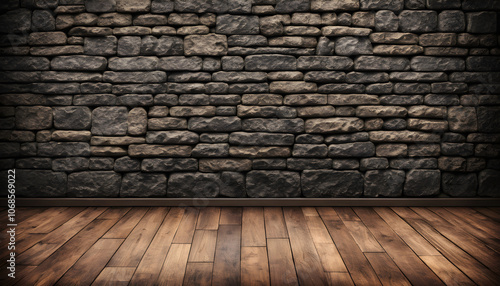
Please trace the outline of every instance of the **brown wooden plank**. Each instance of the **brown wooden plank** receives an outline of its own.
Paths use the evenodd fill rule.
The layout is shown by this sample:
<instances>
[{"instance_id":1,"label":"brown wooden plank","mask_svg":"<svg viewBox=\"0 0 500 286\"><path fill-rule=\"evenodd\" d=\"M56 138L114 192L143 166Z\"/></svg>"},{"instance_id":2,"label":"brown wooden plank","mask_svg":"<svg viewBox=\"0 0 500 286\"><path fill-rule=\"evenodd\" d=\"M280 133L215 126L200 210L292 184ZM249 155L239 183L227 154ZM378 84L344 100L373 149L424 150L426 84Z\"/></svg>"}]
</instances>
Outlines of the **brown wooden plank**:
<instances>
[{"instance_id":1,"label":"brown wooden plank","mask_svg":"<svg viewBox=\"0 0 500 286\"><path fill-rule=\"evenodd\" d=\"M328 207L322 207L317 209L335 244L346 266L350 273L353 280L356 285L381 285L379 280L373 269L352 237L340 218L332 208Z\"/></svg>"},{"instance_id":2,"label":"brown wooden plank","mask_svg":"<svg viewBox=\"0 0 500 286\"><path fill-rule=\"evenodd\" d=\"M47 234L35 245L18 256L19 261L23 264L28 265L38 265L52 254L61 246L77 234L81 230L88 225L103 212L107 209L105 208L97 208L91 207L82 211L55 230Z\"/></svg>"},{"instance_id":3,"label":"brown wooden plank","mask_svg":"<svg viewBox=\"0 0 500 286\"><path fill-rule=\"evenodd\" d=\"M441 281L418 257L402 240L372 208L365 208L357 207L353 209L387 253L401 270L412 284L419 285L442 285Z\"/></svg>"},{"instance_id":4,"label":"brown wooden plank","mask_svg":"<svg viewBox=\"0 0 500 286\"><path fill-rule=\"evenodd\" d=\"M68 207L53 207L47 209L41 213L36 216L32 216L29 218L19 223L16 231L16 235L19 235L25 231L29 231L34 228L35 228L41 224L46 221L50 221L53 219L59 219L58 216L66 211L67 211ZM85 209L83 206L81 209Z\"/></svg>"},{"instance_id":5,"label":"brown wooden plank","mask_svg":"<svg viewBox=\"0 0 500 286\"><path fill-rule=\"evenodd\" d=\"M151 208L145 215L126 239L112 258L108 265L110 267L137 267L144 254L166 215L168 208L162 207L155 208Z\"/></svg>"},{"instance_id":6,"label":"brown wooden plank","mask_svg":"<svg viewBox=\"0 0 500 286\"><path fill-rule=\"evenodd\" d=\"M268 261L266 247L241 247L241 285L270 285Z\"/></svg>"},{"instance_id":7,"label":"brown wooden plank","mask_svg":"<svg viewBox=\"0 0 500 286\"><path fill-rule=\"evenodd\" d=\"M316 207L302 207L302 211L304 215L304 216L308 217L306 216L318 216L318 214L315 208Z\"/></svg>"},{"instance_id":8,"label":"brown wooden plank","mask_svg":"<svg viewBox=\"0 0 500 286\"><path fill-rule=\"evenodd\" d=\"M96 279L92 285L93 286L127 286L135 270L135 267L106 267L100 274Z\"/></svg>"},{"instance_id":9,"label":"brown wooden plank","mask_svg":"<svg viewBox=\"0 0 500 286\"><path fill-rule=\"evenodd\" d=\"M173 243L179 244L184 243L192 243L193 238L199 213L199 209L190 207L185 209L184 215L179 226L177 231L174 237Z\"/></svg>"},{"instance_id":10,"label":"brown wooden plank","mask_svg":"<svg viewBox=\"0 0 500 286\"><path fill-rule=\"evenodd\" d=\"M263 208L259 207L243 207L242 224L242 239L241 246L266 246L266 237L264 219L264 213Z\"/></svg>"},{"instance_id":11,"label":"brown wooden plank","mask_svg":"<svg viewBox=\"0 0 500 286\"><path fill-rule=\"evenodd\" d=\"M476 238L467 232L462 228L458 228L427 208L412 208L415 212L424 218L434 228L457 245L486 266L495 272L500 274L500 254L493 251Z\"/></svg>"},{"instance_id":12,"label":"brown wooden plank","mask_svg":"<svg viewBox=\"0 0 500 286\"><path fill-rule=\"evenodd\" d=\"M297 274L300 284L305 285L311 284L314 285L327 285L327 280L320 259L308 230L308 226L301 209L297 207L283 208L284 215L296 268Z\"/></svg>"},{"instance_id":13,"label":"brown wooden plank","mask_svg":"<svg viewBox=\"0 0 500 286\"><path fill-rule=\"evenodd\" d=\"M112 238L121 239L125 239L130 233L137 225L147 212L149 208L141 207L136 207L127 212L108 232L102 237L110 239Z\"/></svg>"},{"instance_id":14,"label":"brown wooden plank","mask_svg":"<svg viewBox=\"0 0 500 286\"><path fill-rule=\"evenodd\" d=\"M208 286L212 285L212 273L213 263L188 263L186 268L186 272L183 285L186 286L191 286L195 285L198 286Z\"/></svg>"},{"instance_id":15,"label":"brown wooden plank","mask_svg":"<svg viewBox=\"0 0 500 286\"><path fill-rule=\"evenodd\" d=\"M445 209L454 214L464 220L468 224L492 236L498 240L500 240L500 223L481 213L474 210L470 208L447 208Z\"/></svg>"},{"instance_id":16,"label":"brown wooden plank","mask_svg":"<svg viewBox=\"0 0 500 286\"><path fill-rule=\"evenodd\" d=\"M495 208L477 207L474 208L474 210L480 213L485 216L489 217L489 218L494 220L498 222L500 222L500 212L496 211L495 212Z\"/></svg>"},{"instance_id":17,"label":"brown wooden plank","mask_svg":"<svg viewBox=\"0 0 500 286\"><path fill-rule=\"evenodd\" d=\"M169 251L157 281L157 285L182 285L186 269L187 263L188 258L191 245L189 244L172 244Z\"/></svg>"},{"instance_id":18,"label":"brown wooden plank","mask_svg":"<svg viewBox=\"0 0 500 286\"><path fill-rule=\"evenodd\" d=\"M109 207L105 212L100 215L97 219L113 219L117 220L123 217L127 212L131 210L131 207Z\"/></svg>"},{"instance_id":19,"label":"brown wooden plank","mask_svg":"<svg viewBox=\"0 0 500 286\"><path fill-rule=\"evenodd\" d=\"M374 209L381 218L391 227L393 231L397 233L404 241L416 254L420 256L427 255L441 255L433 246L414 229L393 211L389 208L385 207L375 207Z\"/></svg>"},{"instance_id":20,"label":"brown wooden plank","mask_svg":"<svg viewBox=\"0 0 500 286\"><path fill-rule=\"evenodd\" d=\"M328 275L329 280L329 284L327 285L334 286L354 286L354 284L349 273L335 272L329 272Z\"/></svg>"},{"instance_id":21,"label":"brown wooden plank","mask_svg":"<svg viewBox=\"0 0 500 286\"><path fill-rule=\"evenodd\" d=\"M414 228L436 248L442 254L465 274L476 283L480 285L496 285L497 281L500 281L500 277L494 273L457 246L428 224L424 219L408 208L393 208L394 211Z\"/></svg>"},{"instance_id":22,"label":"brown wooden plank","mask_svg":"<svg viewBox=\"0 0 500 286\"><path fill-rule=\"evenodd\" d=\"M62 246L52 255L45 260L26 277L19 282L20 285L54 285L74 263L110 228L117 221L111 220L94 220L69 241Z\"/></svg>"},{"instance_id":23,"label":"brown wooden plank","mask_svg":"<svg viewBox=\"0 0 500 286\"><path fill-rule=\"evenodd\" d=\"M267 239L267 247L269 263L270 277L271 285L275 286L288 285L298 285L298 281L292 256L290 244L288 239Z\"/></svg>"},{"instance_id":24,"label":"brown wooden plank","mask_svg":"<svg viewBox=\"0 0 500 286\"><path fill-rule=\"evenodd\" d=\"M334 207L334 209L337 214L344 222L347 221L361 221L360 219L350 207Z\"/></svg>"},{"instance_id":25,"label":"brown wooden plank","mask_svg":"<svg viewBox=\"0 0 500 286\"><path fill-rule=\"evenodd\" d=\"M432 211L440 216L448 222L456 227L461 228L465 231L477 238L494 250L498 253L500 253L500 228L497 230L492 230L484 226L482 223L470 218L470 217L462 212L458 211L451 210L451 211L446 208L428 208Z\"/></svg>"},{"instance_id":26,"label":"brown wooden plank","mask_svg":"<svg viewBox=\"0 0 500 286\"><path fill-rule=\"evenodd\" d=\"M217 231L213 230L196 230L195 232L190 254L188 261L191 262L208 262L213 263L214 259L215 250L217 237Z\"/></svg>"},{"instance_id":27,"label":"brown wooden plank","mask_svg":"<svg viewBox=\"0 0 500 286\"><path fill-rule=\"evenodd\" d=\"M122 239L100 239L73 265L57 283L56 285L90 285L104 268L109 260L124 240ZM118 219L119 217L114 218Z\"/></svg>"},{"instance_id":28,"label":"brown wooden plank","mask_svg":"<svg viewBox=\"0 0 500 286\"><path fill-rule=\"evenodd\" d=\"M196 229L211 230L217 230L219 225L220 209L220 207L205 207L200 210L200 215L199 213Z\"/></svg>"},{"instance_id":29,"label":"brown wooden plank","mask_svg":"<svg viewBox=\"0 0 500 286\"><path fill-rule=\"evenodd\" d=\"M279 238L288 238L288 233L284 219L282 209L281 207L265 207L264 209L265 225L266 237L270 239Z\"/></svg>"},{"instance_id":30,"label":"brown wooden plank","mask_svg":"<svg viewBox=\"0 0 500 286\"><path fill-rule=\"evenodd\" d=\"M240 263L240 252L241 230L241 226L237 225L221 225L219 227L214 262L212 283L215 285L240 285L240 274L241 270Z\"/></svg>"},{"instance_id":31,"label":"brown wooden plank","mask_svg":"<svg viewBox=\"0 0 500 286\"><path fill-rule=\"evenodd\" d=\"M32 266L16 265L15 275L14 278L7 276L10 272L7 268L6 264L5 266L0 267L0 285L5 286L9 286L14 285L32 272L36 267L37 266Z\"/></svg>"},{"instance_id":32,"label":"brown wooden plank","mask_svg":"<svg viewBox=\"0 0 500 286\"><path fill-rule=\"evenodd\" d=\"M160 227L156 233L147 250L141 260L130 282L130 285L155 285L168 252L171 243L183 216L184 210L183 208L171 208Z\"/></svg>"},{"instance_id":33,"label":"brown wooden plank","mask_svg":"<svg viewBox=\"0 0 500 286\"><path fill-rule=\"evenodd\" d=\"M442 256L422 256L420 257L429 268L433 270L440 279L447 285L476 285L454 265Z\"/></svg>"},{"instance_id":34,"label":"brown wooden plank","mask_svg":"<svg viewBox=\"0 0 500 286\"><path fill-rule=\"evenodd\" d=\"M238 207L223 207L225 208L221 208L220 223L220 225L241 225L242 221L242 208Z\"/></svg>"},{"instance_id":35,"label":"brown wooden plank","mask_svg":"<svg viewBox=\"0 0 500 286\"><path fill-rule=\"evenodd\" d=\"M360 248L362 252L386 252L373 236L363 222L359 221L344 221L344 224L349 231L351 235Z\"/></svg>"},{"instance_id":36,"label":"brown wooden plank","mask_svg":"<svg viewBox=\"0 0 500 286\"><path fill-rule=\"evenodd\" d=\"M392 259L385 253L365 253L365 255L377 274L379 278L383 285L391 285L400 286L406 285L411 286L410 282L406 278L400 270L394 263Z\"/></svg>"},{"instance_id":37,"label":"brown wooden plank","mask_svg":"<svg viewBox=\"0 0 500 286\"><path fill-rule=\"evenodd\" d=\"M324 271L329 272L347 272L347 270L338 251L331 238L326 227L323 222L316 210L317 209L306 209L302 208L307 225L314 244L320 258ZM306 212L309 215L305 215Z\"/></svg>"}]
</instances>

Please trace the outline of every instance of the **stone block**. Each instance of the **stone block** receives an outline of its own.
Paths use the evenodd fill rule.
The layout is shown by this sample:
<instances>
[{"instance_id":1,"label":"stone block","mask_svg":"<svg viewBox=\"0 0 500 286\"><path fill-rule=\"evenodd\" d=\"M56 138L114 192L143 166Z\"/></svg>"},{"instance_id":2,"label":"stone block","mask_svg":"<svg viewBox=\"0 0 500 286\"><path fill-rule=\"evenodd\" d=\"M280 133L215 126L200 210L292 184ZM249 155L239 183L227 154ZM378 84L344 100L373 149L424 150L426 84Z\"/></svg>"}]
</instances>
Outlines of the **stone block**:
<instances>
[{"instance_id":1,"label":"stone block","mask_svg":"<svg viewBox=\"0 0 500 286\"><path fill-rule=\"evenodd\" d=\"M485 169L479 173L478 178L479 183L478 192L478 196L495 197L500 197L500 186L498 183L498 178L500 178L500 171L491 169Z\"/></svg>"},{"instance_id":2,"label":"stone block","mask_svg":"<svg viewBox=\"0 0 500 286\"><path fill-rule=\"evenodd\" d=\"M462 11L458 10L446 10L441 12L438 16L438 30L442 32L460 32L464 31L466 26L465 19L465 15Z\"/></svg>"},{"instance_id":3,"label":"stone block","mask_svg":"<svg viewBox=\"0 0 500 286\"><path fill-rule=\"evenodd\" d=\"M120 197L164 197L167 193L167 180L164 174L133 173L132 173L128 173L123 176L120 192Z\"/></svg>"},{"instance_id":4,"label":"stone block","mask_svg":"<svg viewBox=\"0 0 500 286\"><path fill-rule=\"evenodd\" d=\"M116 0L85 0L85 5L86 11L94 13L111 12L115 11L116 9Z\"/></svg>"},{"instance_id":5,"label":"stone block","mask_svg":"<svg viewBox=\"0 0 500 286\"><path fill-rule=\"evenodd\" d=\"M52 112L52 108L48 107L38 106L18 106L15 113L16 128L21 129L34 130L49 129L52 125L53 117Z\"/></svg>"},{"instance_id":6,"label":"stone block","mask_svg":"<svg viewBox=\"0 0 500 286\"><path fill-rule=\"evenodd\" d=\"M362 131L364 126L363 120L357 118L353 118L345 117L347 118L337 117L338 118L316 119L310 119L306 120L305 127L306 133L342 133Z\"/></svg>"},{"instance_id":7,"label":"stone block","mask_svg":"<svg viewBox=\"0 0 500 286\"><path fill-rule=\"evenodd\" d=\"M245 69L249 71L272 71L291 70L295 70L297 69L295 57L288 55L250 55L245 58Z\"/></svg>"},{"instance_id":8,"label":"stone block","mask_svg":"<svg viewBox=\"0 0 500 286\"><path fill-rule=\"evenodd\" d=\"M198 143L199 139L199 135L196 133L188 131L149 131L146 136L146 143L163 144L194 144Z\"/></svg>"},{"instance_id":9,"label":"stone block","mask_svg":"<svg viewBox=\"0 0 500 286\"><path fill-rule=\"evenodd\" d=\"M496 12L490 11L483 11L481 12L472 12L466 14L467 20L467 32L472 33L495 33L497 30L497 16Z\"/></svg>"},{"instance_id":10,"label":"stone block","mask_svg":"<svg viewBox=\"0 0 500 286\"><path fill-rule=\"evenodd\" d=\"M249 119L244 119L242 123L242 131L265 132L288 133L300 133L304 131L304 121L301 119L270 119L254 118Z\"/></svg>"},{"instance_id":11,"label":"stone block","mask_svg":"<svg viewBox=\"0 0 500 286\"><path fill-rule=\"evenodd\" d=\"M84 172L79 172L68 174L68 180L67 197L118 197L120 191L121 181L121 175L111 171L86 171Z\"/></svg>"},{"instance_id":12,"label":"stone block","mask_svg":"<svg viewBox=\"0 0 500 286\"><path fill-rule=\"evenodd\" d=\"M438 25L438 17L437 12L433 11L427 11L421 10L417 11L405 10L399 14L400 29L404 32L416 32L418 33L431 32L436 30Z\"/></svg>"},{"instance_id":13,"label":"stone block","mask_svg":"<svg viewBox=\"0 0 500 286\"><path fill-rule=\"evenodd\" d=\"M435 196L439 194L441 178L441 174L439 170L425 170L415 169L407 172L406 176L406 180L404 186L404 195L412 197L418 197Z\"/></svg>"},{"instance_id":14,"label":"stone block","mask_svg":"<svg viewBox=\"0 0 500 286\"><path fill-rule=\"evenodd\" d=\"M54 122L54 127L58 129L80 130L85 129L90 129L91 123L91 117L92 115L90 109L87 107L78 107L55 107L53 112Z\"/></svg>"},{"instance_id":15,"label":"stone block","mask_svg":"<svg viewBox=\"0 0 500 286\"><path fill-rule=\"evenodd\" d=\"M363 177L359 171L345 171L323 170L304 170L302 173L301 180L302 194L306 197L312 198L331 197L358 197L362 195L363 191Z\"/></svg>"},{"instance_id":16,"label":"stone block","mask_svg":"<svg viewBox=\"0 0 500 286\"><path fill-rule=\"evenodd\" d=\"M328 156L331 157L339 158L360 157L370 157L375 155L375 145L371 142L353 142L355 143L332 144L328 146Z\"/></svg>"},{"instance_id":17,"label":"stone block","mask_svg":"<svg viewBox=\"0 0 500 286\"><path fill-rule=\"evenodd\" d=\"M190 56L196 55L211 56L222 56L227 54L227 37L223 35L211 34L205 35L189 35L185 37L184 42L184 47L185 55Z\"/></svg>"},{"instance_id":18,"label":"stone block","mask_svg":"<svg viewBox=\"0 0 500 286\"><path fill-rule=\"evenodd\" d=\"M128 115L128 111L126 107L99 107L94 109L92 113L92 128L91 130L93 135L126 135L128 127L127 123Z\"/></svg>"},{"instance_id":19,"label":"stone block","mask_svg":"<svg viewBox=\"0 0 500 286\"><path fill-rule=\"evenodd\" d=\"M174 173L169 176L167 191L167 197L192 198L210 198L217 197L220 192L221 185L220 174L192 173Z\"/></svg>"},{"instance_id":20,"label":"stone block","mask_svg":"<svg viewBox=\"0 0 500 286\"><path fill-rule=\"evenodd\" d=\"M36 198L45 197L63 197L66 195L67 185L67 175L63 172L55 172L48 170L30 170L20 169L16 171L16 195L23 197L32 197Z\"/></svg>"},{"instance_id":21,"label":"stone block","mask_svg":"<svg viewBox=\"0 0 500 286\"><path fill-rule=\"evenodd\" d=\"M374 170L372 171L366 171L364 178L364 196L369 197L400 197L403 192L403 187L405 180L405 172L400 170Z\"/></svg>"},{"instance_id":22,"label":"stone block","mask_svg":"<svg viewBox=\"0 0 500 286\"><path fill-rule=\"evenodd\" d=\"M300 186L300 176L298 172L282 171L250 171L246 177L246 189L248 196L254 198L299 197L301 193Z\"/></svg>"},{"instance_id":23,"label":"stone block","mask_svg":"<svg viewBox=\"0 0 500 286\"><path fill-rule=\"evenodd\" d=\"M198 171L198 161L193 158L147 158L142 160L141 171L146 172L169 172L190 171Z\"/></svg>"},{"instance_id":24,"label":"stone block","mask_svg":"<svg viewBox=\"0 0 500 286\"><path fill-rule=\"evenodd\" d=\"M252 34L259 34L259 18L256 16L251 16L229 15L223 15L217 17L216 31L217 34L230 35L241 34L239 35Z\"/></svg>"},{"instance_id":25,"label":"stone block","mask_svg":"<svg viewBox=\"0 0 500 286\"><path fill-rule=\"evenodd\" d=\"M84 43L84 53L88 55L111 56L116 54L117 50L117 44L118 42L116 36L107 36L105 37L86 37Z\"/></svg>"},{"instance_id":26,"label":"stone block","mask_svg":"<svg viewBox=\"0 0 500 286\"><path fill-rule=\"evenodd\" d=\"M446 172L442 174L442 189L444 193L453 197L471 197L476 196L478 186L478 182L476 174L472 173L471 174L455 173L450 173Z\"/></svg>"}]
</instances>

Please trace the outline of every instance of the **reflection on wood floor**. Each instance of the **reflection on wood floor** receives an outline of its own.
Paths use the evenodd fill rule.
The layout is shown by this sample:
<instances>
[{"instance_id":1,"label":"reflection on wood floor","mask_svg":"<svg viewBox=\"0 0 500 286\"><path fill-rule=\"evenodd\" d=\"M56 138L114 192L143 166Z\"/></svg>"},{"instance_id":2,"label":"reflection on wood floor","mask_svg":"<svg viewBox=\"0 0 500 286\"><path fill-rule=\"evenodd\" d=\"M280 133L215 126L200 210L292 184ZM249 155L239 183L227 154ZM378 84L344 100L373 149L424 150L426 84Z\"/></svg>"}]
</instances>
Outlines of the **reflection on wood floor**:
<instances>
[{"instance_id":1,"label":"reflection on wood floor","mask_svg":"<svg viewBox=\"0 0 500 286\"><path fill-rule=\"evenodd\" d=\"M8 279L5 262L8 258L6 224L2 224L1 285L241 285L492 285L498 285L500 278L500 208L490 208L322 207L208 207L204 208L132 207L55 207L51 208L18 208L17 219L16 248L17 254L16 279ZM7 211L3 208L0 217L7 218Z\"/></svg>"}]
</instances>

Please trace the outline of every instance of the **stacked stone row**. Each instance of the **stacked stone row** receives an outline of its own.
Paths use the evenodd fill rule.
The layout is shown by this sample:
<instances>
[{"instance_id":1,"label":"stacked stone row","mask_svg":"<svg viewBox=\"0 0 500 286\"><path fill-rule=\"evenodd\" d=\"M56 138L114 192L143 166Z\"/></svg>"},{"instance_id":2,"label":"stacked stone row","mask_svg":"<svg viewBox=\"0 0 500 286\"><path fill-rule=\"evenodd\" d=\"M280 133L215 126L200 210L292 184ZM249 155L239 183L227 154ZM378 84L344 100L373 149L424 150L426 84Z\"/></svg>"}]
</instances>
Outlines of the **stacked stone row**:
<instances>
[{"instance_id":1,"label":"stacked stone row","mask_svg":"<svg viewBox=\"0 0 500 286\"><path fill-rule=\"evenodd\" d=\"M497 21L498 1L423 0L389 1L365 0L241 0L235 1L133 0L11 0L1 3L0 36L0 164L3 169L16 168L19 180L18 194L26 196L117 197L343 197L500 196L496 179L500 177L500 85L500 55Z\"/></svg>"}]
</instances>

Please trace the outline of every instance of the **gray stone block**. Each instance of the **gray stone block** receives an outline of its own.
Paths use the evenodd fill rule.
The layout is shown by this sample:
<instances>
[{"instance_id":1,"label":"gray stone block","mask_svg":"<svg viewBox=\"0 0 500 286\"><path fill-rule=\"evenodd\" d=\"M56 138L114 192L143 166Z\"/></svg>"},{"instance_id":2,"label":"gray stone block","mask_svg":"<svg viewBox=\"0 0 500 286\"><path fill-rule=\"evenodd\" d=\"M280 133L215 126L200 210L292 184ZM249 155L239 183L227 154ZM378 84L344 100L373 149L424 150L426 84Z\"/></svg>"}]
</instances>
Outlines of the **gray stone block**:
<instances>
[{"instance_id":1,"label":"gray stone block","mask_svg":"<svg viewBox=\"0 0 500 286\"><path fill-rule=\"evenodd\" d=\"M440 190L441 174L440 170L425 170L415 169L407 172L406 176L406 180L404 186L404 195L412 197L417 197L434 196L438 195Z\"/></svg>"},{"instance_id":2,"label":"gray stone block","mask_svg":"<svg viewBox=\"0 0 500 286\"><path fill-rule=\"evenodd\" d=\"M136 173L128 173L123 176L120 192L120 197L165 197L167 193L167 180L164 174Z\"/></svg>"},{"instance_id":3,"label":"gray stone block","mask_svg":"<svg viewBox=\"0 0 500 286\"><path fill-rule=\"evenodd\" d=\"M249 197L257 198L280 197L299 197L301 193L300 188L300 176L298 172L282 171L250 171L246 177L246 190Z\"/></svg>"},{"instance_id":4,"label":"gray stone block","mask_svg":"<svg viewBox=\"0 0 500 286\"><path fill-rule=\"evenodd\" d=\"M68 174L68 180L67 197L118 197L120 191L121 181L121 175L111 171L87 171L85 172L79 172Z\"/></svg>"},{"instance_id":5,"label":"gray stone block","mask_svg":"<svg viewBox=\"0 0 500 286\"><path fill-rule=\"evenodd\" d=\"M172 173L168 180L167 193L167 197L202 198L211 198L216 197L220 194L221 185L220 174L200 173Z\"/></svg>"},{"instance_id":6,"label":"gray stone block","mask_svg":"<svg viewBox=\"0 0 500 286\"><path fill-rule=\"evenodd\" d=\"M403 192L403 187L405 180L405 172L397 170L376 170L374 171L367 171L364 177L364 196L369 197L400 197Z\"/></svg>"},{"instance_id":7,"label":"gray stone block","mask_svg":"<svg viewBox=\"0 0 500 286\"><path fill-rule=\"evenodd\" d=\"M67 185L67 175L63 172L56 172L45 170L28 170L18 169L16 172L16 195L23 197L63 197L66 195Z\"/></svg>"},{"instance_id":8,"label":"gray stone block","mask_svg":"<svg viewBox=\"0 0 500 286\"><path fill-rule=\"evenodd\" d=\"M363 191L363 177L359 171L345 171L323 170L304 170L301 177L302 194L306 197L310 198L333 197L358 197L362 195Z\"/></svg>"}]
</instances>

